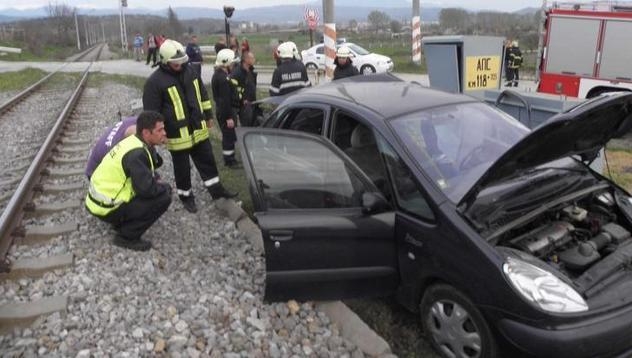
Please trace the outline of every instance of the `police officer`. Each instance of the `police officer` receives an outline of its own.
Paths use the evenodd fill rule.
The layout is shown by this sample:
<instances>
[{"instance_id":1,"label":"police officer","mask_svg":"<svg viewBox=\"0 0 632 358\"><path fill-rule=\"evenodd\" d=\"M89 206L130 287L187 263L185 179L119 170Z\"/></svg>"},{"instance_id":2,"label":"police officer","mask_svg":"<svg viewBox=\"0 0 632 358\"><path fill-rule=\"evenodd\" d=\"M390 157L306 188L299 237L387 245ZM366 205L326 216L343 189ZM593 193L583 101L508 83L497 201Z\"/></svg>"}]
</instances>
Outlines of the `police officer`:
<instances>
[{"instance_id":1,"label":"police officer","mask_svg":"<svg viewBox=\"0 0 632 358\"><path fill-rule=\"evenodd\" d=\"M510 45L506 50L506 75L507 81L506 86L511 87L511 86L516 87L518 86L519 76L519 70L522 64L522 54L519 48L517 41L512 41Z\"/></svg>"},{"instance_id":2,"label":"police officer","mask_svg":"<svg viewBox=\"0 0 632 358\"><path fill-rule=\"evenodd\" d=\"M292 42L284 42L277 47L278 54L281 59L281 64L274 70L271 83L269 90L270 96L284 95L303 88L311 86L305 66L299 59L299 54L296 45Z\"/></svg>"},{"instance_id":3,"label":"police officer","mask_svg":"<svg viewBox=\"0 0 632 358\"><path fill-rule=\"evenodd\" d=\"M201 71L203 59L201 50L197 42L197 36L192 34L190 42L187 45L186 49L186 53L189 58L189 63L198 73L201 79Z\"/></svg>"},{"instance_id":4,"label":"police officer","mask_svg":"<svg viewBox=\"0 0 632 358\"><path fill-rule=\"evenodd\" d=\"M237 118L236 113L239 106L239 99L234 87L231 84L228 76L235 61L235 55L233 51L229 49L223 49L216 55L215 70L212 78L211 85L216 108L216 114L218 122L222 132L222 145L224 165L230 168L234 168L238 166L238 162L235 158L235 146L236 138L235 129Z\"/></svg>"},{"instance_id":5,"label":"police officer","mask_svg":"<svg viewBox=\"0 0 632 358\"><path fill-rule=\"evenodd\" d=\"M91 177L89 189L85 201L86 208L94 216L112 225L116 233L112 244L137 251L145 251L151 249L151 242L141 239L142 234L167 210L171 202L171 187L167 184L158 181L154 170L162 165L162 159L155 150L153 146L162 144L167 140L162 115L156 112L145 111L138 116L136 127L136 134L129 136L122 140L110 150L97 167Z\"/></svg>"},{"instance_id":6,"label":"police officer","mask_svg":"<svg viewBox=\"0 0 632 358\"><path fill-rule=\"evenodd\" d=\"M177 193L186 210L193 213L198 212L191 186L190 158L192 159L206 187L213 199L222 198L230 198L237 195L226 190L221 183L211 147L208 128L212 122L212 106L206 90L198 73L187 65L188 57L183 46L174 40L166 40L159 48L160 66L147 80L144 87L143 100L144 110L156 110L165 117L165 125L167 136L167 147L172 157Z\"/></svg>"},{"instance_id":7,"label":"police officer","mask_svg":"<svg viewBox=\"0 0 632 358\"><path fill-rule=\"evenodd\" d=\"M348 47L343 46L339 47L336 53L336 58L334 59L334 63L336 67L334 71L333 80L335 80L353 76L360 74L358 69L353 65L351 58L351 53Z\"/></svg>"},{"instance_id":8,"label":"police officer","mask_svg":"<svg viewBox=\"0 0 632 358\"><path fill-rule=\"evenodd\" d=\"M244 51L242 55L240 63L232 72L230 76L231 82L235 87L236 91L240 96L239 116L240 122L242 126L256 126L256 116L258 111L253 103L256 99L257 74L254 69L255 57L253 53L249 51Z\"/></svg>"}]
</instances>

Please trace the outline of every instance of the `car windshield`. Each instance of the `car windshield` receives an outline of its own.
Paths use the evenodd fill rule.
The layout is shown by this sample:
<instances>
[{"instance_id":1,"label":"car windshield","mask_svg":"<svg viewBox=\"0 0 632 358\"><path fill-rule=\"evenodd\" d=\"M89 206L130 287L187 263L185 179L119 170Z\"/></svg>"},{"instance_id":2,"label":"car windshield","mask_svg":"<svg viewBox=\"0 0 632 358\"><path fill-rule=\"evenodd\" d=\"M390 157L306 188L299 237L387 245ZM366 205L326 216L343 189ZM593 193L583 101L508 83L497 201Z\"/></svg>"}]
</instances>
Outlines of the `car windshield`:
<instances>
[{"instance_id":1,"label":"car windshield","mask_svg":"<svg viewBox=\"0 0 632 358\"><path fill-rule=\"evenodd\" d=\"M362 55L362 56L370 54L370 52L363 48L357 45L353 44L346 43L341 45L341 46L345 46L349 48L355 53L358 55Z\"/></svg>"},{"instance_id":2,"label":"car windshield","mask_svg":"<svg viewBox=\"0 0 632 358\"><path fill-rule=\"evenodd\" d=\"M392 126L415 161L447 196L452 201L457 203L496 160L521 139L529 133L529 129L510 116L483 103L463 103L463 104L444 106L417 112L392 121Z\"/></svg>"}]
</instances>

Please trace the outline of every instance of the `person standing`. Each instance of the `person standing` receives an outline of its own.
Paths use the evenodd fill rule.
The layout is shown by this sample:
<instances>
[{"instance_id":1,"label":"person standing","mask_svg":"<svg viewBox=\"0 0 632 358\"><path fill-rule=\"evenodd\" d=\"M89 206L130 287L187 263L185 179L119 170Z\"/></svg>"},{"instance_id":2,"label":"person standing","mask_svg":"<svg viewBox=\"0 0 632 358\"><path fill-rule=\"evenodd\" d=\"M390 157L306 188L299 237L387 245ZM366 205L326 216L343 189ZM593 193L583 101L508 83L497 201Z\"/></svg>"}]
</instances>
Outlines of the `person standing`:
<instances>
[{"instance_id":1,"label":"person standing","mask_svg":"<svg viewBox=\"0 0 632 358\"><path fill-rule=\"evenodd\" d=\"M211 101L198 73L187 65L188 57L183 46L179 42L168 39L160 46L159 53L160 65L146 81L143 94L143 105L145 110L153 110L162 113L165 118L165 124L167 135L167 147L172 157L177 193L185 209L192 213L198 212L191 186L191 175L190 160L191 158L200 175L205 186L213 199L234 197L238 194L226 190L221 183L209 139L209 128L213 120Z\"/></svg>"},{"instance_id":2,"label":"person standing","mask_svg":"<svg viewBox=\"0 0 632 358\"><path fill-rule=\"evenodd\" d=\"M216 110L216 115L222 134L222 146L224 165L230 168L234 168L238 166L238 162L235 158L235 148L236 136L235 132L236 122L236 110L239 102L238 95L232 86L228 76L235 60L235 55L233 51L229 49L223 49L217 55L215 65L215 71L212 78L211 84Z\"/></svg>"},{"instance_id":3,"label":"person standing","mask_svg":"<svg viewBox=\"0 0 632 358\"><path fill-rule=\"evenodd\" d=\"M279 57L278 48L283 42L283 41L279 39L277 44L274 47L273 45L272 52L273 59L275 62L277 67L280 66L281 62L281 58Z\"/></svg>"},{"instance_id":4,"label":"person standing","mask_svg":"<svg viewBox=\"0 0 632 358\"><path fill-rule=\"evenodd\" d=\"M269 91L270 96L276 96L283 95L311 86L305 66L299 59L298 50L293 42L284 42L278 46L278 54L282 61L280 65L274 70Z\"/></svg>"},{"instance_id":5,"label":"person standing","mask_svg":"<svg viewBox=\"0 0 632 358\"><path fill-rule=\"evenodd\" d=\"M246 51L242 53L240 64L231 74L231 82L235 87L237 92L240 96L239 117L241 125L246 127L251 126L256 126L256 121L257 111L254 103L256 99L257 74L254 69L255 57L253 53L249 51Z\"/></svg>"},{"instance_id":6,"label":"person standing","mask_svg":"<svg viewBox=\"0 0 632 358\"><path fill-rule=\"evenodd\" d=\"M334 60L334 64L336 65L333 76L333 80L336 80L357 75L360 75L359 71L353 64L351 58L351 54L350 50L346 47L342 46L343 47L339 47L336 53L336 57Z\"/></svg>"},{"instance_id":7,"label":"person standing","mask_svg":"<svg viewBox=\"0 0 632 358\"><path fill-rule=\"evenodd\" d=\"M519 71L522 64L522 54L517 41L512 41L510 45L506 51L506 76L507 80L506 87L517 87L519 80Z\"/></svg>"},{"instance_id":8,"label":"person standing","mask_svg":"<svg viewBox=\"0 0 632 358\"><path fill-rule=\"evenodd\" d=\"M245 52L249 52L250 50L249 42L248 42L247 38L243 38L242 42L241 43L241 49L242 57L243 57Z\"/></svg>"},{"instance_id":9,"label":"person standing","mask_svg":"<svg viewBox=\"0 0 632 358\"><path fill-rule=\"evenodd\" d=\"M156 37L151 33L149 33L147 37L147 52L146 65L149 65L151 58L152 64L153 67L156 63L157 59L157 48Z\"/></svg>"},{"instance_id":10,"label":"person standing","mask_svg":"<svg viewBox=\"0 0 632 358\"><path fill-rule=\"evenodd\" d=\"M141 61L142 55L142 51L144 43L144 42L143 38L140 33L136 33L133 44L134 48L134 53L136 61Z\"/></svg>"},{"instance_id":11,"label":"person standing","mask_svg":"<svg viewBox=\"0 0 632 358\"><path fill-rule=\"evenodd\" d=\"M214 46L215 53L216 55L223 49L227 48L225 36L220 36Z\"/></svg>"},{"instance_id":12,"label":"person standing","mask_svg":"<svg viewBox=\"0 0 632 358\"><path fill-rule=\"evenodd\" d=\"M120 121L106 130L97 141L90 152L85 172L87 178L90 179L94 171L108 152L123 139L131 135L136 133L136 128L137 116L131 116Z\"/></svg>"},{"instance_id":13,"label":"person standing","mask_svg":"<svg viewBox=\"0 0 632 358\"><path fill-rule=\"evenodd\" d=\"M122 140L112 148L97 167L90 179L89 189L85 199L85 206L90 213L99 219L112 225L115 235L112 241L114 245L137 251L145 251L151 248L151 243L141 238L144 233L168 208L171 202L171 187L157 179L155 169L162 165L162 159L153 146L164 144L166 137L162 114L156 112L146 111L137 116L136 133Z\"/></svg>"},{"instance_id":14,"label":"person standing","mask_svg":"<svg viewBox=\"0 0 632 358\"><path fill-rule=\"evenodd\" d=\"M187 45L186 50L187 55L189 58L189 63L198 73L201 79L201 71L203 59L202 55L201 50L198 44L197 45L198 40L196 35L192 35L190 41Z\"/></svg>"}]
</instances>

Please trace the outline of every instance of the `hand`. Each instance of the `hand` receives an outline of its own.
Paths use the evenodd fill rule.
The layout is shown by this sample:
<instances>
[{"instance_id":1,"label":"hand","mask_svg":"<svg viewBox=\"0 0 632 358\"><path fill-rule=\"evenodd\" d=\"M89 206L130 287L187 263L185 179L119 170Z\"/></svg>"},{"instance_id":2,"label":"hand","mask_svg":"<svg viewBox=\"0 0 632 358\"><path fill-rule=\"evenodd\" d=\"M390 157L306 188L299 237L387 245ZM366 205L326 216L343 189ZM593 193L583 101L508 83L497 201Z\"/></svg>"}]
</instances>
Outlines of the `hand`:
<instances>
[{"instance_id":1,"label":"hand","mask_svg":"<svg viewBox=\"0 0 632 358\"><path fill-rule=\"evenodd\" d=\"M206 122L207 128L209 128L210 129L213 125L213 119L211 118L212 119L207 119Z\"/></svg>"},{"instance_id":2,"label":"hand","mask_svg":"<svg viewBox=\"0 0 632 358\"><path fill-rule=\"evenodd\" d=\"M227 119L226 124L227 128L233 128L235 127L235 123L234 123L233 119Z\"/></svg>"}]
</instances>

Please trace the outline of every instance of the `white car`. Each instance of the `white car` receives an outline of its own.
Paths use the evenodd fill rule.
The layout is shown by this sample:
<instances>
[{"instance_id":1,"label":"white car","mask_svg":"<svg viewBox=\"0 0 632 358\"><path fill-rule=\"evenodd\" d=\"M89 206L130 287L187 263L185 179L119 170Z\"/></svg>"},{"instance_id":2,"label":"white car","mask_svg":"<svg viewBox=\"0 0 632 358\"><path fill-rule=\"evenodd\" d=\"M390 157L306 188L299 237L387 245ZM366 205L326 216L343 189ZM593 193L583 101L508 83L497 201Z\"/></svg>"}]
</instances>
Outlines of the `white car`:
<instances>
[{"instance_id":1,"label":"white car","mask_svg":"<svg viewBox=\"0 0 632 358\"><path fill-rule=\"evenodd\" d=\"M338 47L347 47L353 55L352 60L354 65L362 74L381 73L393 71L393 61L389 57L373 53L371 53L362 47L352 43L346 42L338 45ZM325 65L324 44L319 44L301 52L302 60L305 65L308 69L324 69Z\"/></svg>"}]
</instances>

